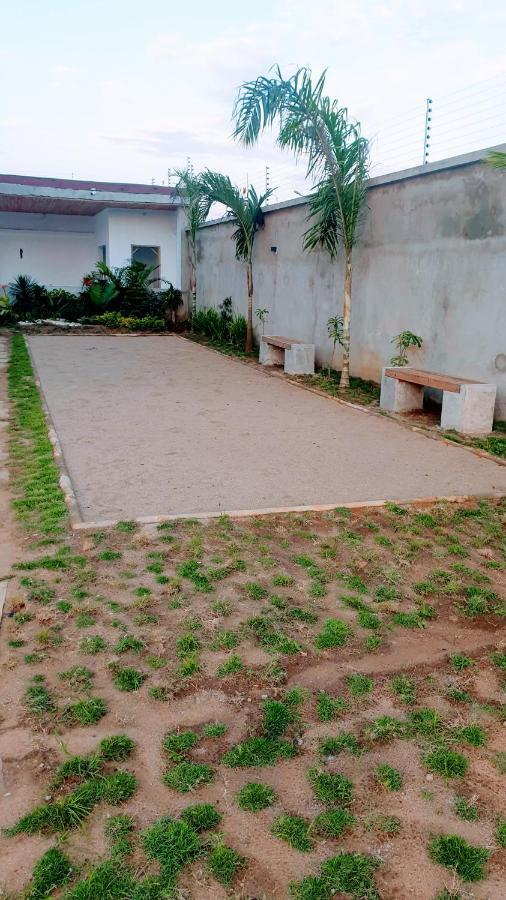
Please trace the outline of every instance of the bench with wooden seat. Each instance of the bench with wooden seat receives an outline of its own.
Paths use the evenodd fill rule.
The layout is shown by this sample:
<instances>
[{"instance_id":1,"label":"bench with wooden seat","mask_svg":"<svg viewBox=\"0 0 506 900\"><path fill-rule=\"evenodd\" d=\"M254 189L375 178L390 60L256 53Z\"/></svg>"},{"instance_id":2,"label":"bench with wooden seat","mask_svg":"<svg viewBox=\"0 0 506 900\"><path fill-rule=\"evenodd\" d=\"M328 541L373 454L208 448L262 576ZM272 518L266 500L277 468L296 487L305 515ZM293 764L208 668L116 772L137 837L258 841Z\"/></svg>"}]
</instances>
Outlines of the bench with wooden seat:
<instances>
[{"instance_id":1,"label":"bench with wooden seat","mask_svg":"<svg viewBox=\"0 0 506 900\"><path fill-rule=\"evenodd\" d=\"M436 388L443 392L441 419L441 428L445 430L454 430L464 434L477 435L488 434L492 429L497 386L464 378L460 378L409 367L385 367L382 374L380 408L390 411L401 413L422 408L424 387Z\"/></svg>"},{"instance_id":2,"label":"bench with wooden seat","mask_svg":"<svg viewBox=\"0 0 506 900\"><path fill-rule=\"evenodd\" d=\"M314 344L306 343L296 339L273 335L263 335L261 339L259 359L261 364L270 366L283 365L285 373L297 375L304 374L314 374L314 367L315 349Z\"/></svg>"}]
</instances>

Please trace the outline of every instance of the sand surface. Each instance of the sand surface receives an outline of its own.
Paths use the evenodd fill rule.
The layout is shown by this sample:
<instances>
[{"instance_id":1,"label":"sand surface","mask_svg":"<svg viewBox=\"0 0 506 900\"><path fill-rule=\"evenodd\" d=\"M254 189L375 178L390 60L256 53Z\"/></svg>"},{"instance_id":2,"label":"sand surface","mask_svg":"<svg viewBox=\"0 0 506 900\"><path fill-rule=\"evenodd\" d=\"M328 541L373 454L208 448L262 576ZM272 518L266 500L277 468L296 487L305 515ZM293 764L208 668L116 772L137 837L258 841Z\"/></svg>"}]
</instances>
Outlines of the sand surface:
<instances>
[{"instance_id":1,"label":"sand surface","mask_svg":"<svg viewBox=\"0 0 506 900\"><path fill-rule=\"evenodd\" d=\"M84 522L172 514L187 514L388 499L405 500L422 497L506 492L506 468L463 450L412 432L394 422L340 405L184 339L176 336L32 336L27 340L62 449Z\"/></svg>"}]
</instances>

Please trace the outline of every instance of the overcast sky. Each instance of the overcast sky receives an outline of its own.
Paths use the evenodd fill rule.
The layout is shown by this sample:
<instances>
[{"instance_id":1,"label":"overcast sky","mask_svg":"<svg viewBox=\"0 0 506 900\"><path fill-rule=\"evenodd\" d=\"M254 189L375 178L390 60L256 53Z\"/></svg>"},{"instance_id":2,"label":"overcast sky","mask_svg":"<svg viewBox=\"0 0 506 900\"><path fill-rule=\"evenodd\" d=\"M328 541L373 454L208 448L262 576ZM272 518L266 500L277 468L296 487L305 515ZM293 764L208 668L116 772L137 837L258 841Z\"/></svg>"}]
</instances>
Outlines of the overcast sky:
<instances>
[{"instance_id":1,"label":"overcast sky","mask_svg":"<svg viewBox=\"0 0 506 900\"><path fill-rule=\"evenodd\" d=\"M361 121L364 134L373 139L373 172L393 171L422 161L425 99L434 99L432 159L506 141L506 5L503 0L382 0L260 0L243 6L231 0L192 0L192 4L161 0L4 0L1 17L0 172L97 179L166 183L168 168L184 165L188 155L197 169L207 166L228 173L241 186L250 180L263 189L267 164L280 199L306 189L303 166L275 148L269 135L248 152L230 140L232 103L239 85L279 63L287 74L299 65L310 65L316 74L327 67L327 89Z\"/></svg>"}]
</instances>

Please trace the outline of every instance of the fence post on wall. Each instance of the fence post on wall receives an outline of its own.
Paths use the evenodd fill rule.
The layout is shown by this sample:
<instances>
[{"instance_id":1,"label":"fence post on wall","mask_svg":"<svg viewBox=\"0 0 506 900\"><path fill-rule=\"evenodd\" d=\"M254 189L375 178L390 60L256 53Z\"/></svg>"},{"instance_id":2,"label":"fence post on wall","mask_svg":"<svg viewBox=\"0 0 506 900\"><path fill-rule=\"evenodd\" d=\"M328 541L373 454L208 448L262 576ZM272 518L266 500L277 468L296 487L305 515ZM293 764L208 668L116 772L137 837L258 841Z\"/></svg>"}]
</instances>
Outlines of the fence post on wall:
<instances>
[{"instance_id":1,"label":"fence post on wall","mask_svg":"<svg viewBox=\"0 0 506 900\"><path fill-rule=\"evenodd\" d=\"M429 159L430 145L430 136L432 116L432 99L427 97L426 104L425 124L424 135L423 162L424 165L428 163Z\"/></svg>"}]
</instances>

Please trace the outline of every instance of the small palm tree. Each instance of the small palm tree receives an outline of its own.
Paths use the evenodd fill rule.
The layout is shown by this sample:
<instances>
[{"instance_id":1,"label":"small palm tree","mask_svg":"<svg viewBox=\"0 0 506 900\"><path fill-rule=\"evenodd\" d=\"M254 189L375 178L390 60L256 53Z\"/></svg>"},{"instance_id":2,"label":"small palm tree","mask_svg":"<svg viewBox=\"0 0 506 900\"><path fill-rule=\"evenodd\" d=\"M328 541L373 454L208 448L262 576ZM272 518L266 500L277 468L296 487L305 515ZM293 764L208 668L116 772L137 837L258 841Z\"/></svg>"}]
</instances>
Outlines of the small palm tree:
<instances>
[{"instance_id":1,"label":"small palm tree","mask_svg":"<svg viewBox=\"0 0 506 900\"><path fill-rule=\"evenodd\" d=\"M291 78L284 78L277 66L272 77L261 77L242 85L234 107L235 130L233 135L247 145L255 143L261 131L279 120L279 132L277 140L279 146L307 156L307 173L315 182L314 191L309 200L309 219L311 223L304 236L304 249L323 247L334 260L341 246L344 252L344 296L342 310L342 338L343 356L340 388L349 388L349 361L352 283L352 254L365 196L365 184L368 173L368 141L361 136L359 125L349 120L347 110L324 94L325 71L314 84L309 68L300 68Z\"/></svg>"},{"instance_id":2,"label":"small palm tree","mask_svg":"<svg viewBox=\"0 0 506 900\"><path fill-rule=\"evenodd\" d=\"M196 311L197 281L197 262L196 243L198 229L203 225L207 218L211 203L203 191L201 178L199 174L195 175L192 167L188 166L184 169L176 170L175 174L178 178L177 189L184 202L184 206L188 227L188 255L190 267L190 290L192 297L192 316Z\"/></svg>"},{"instance_id":3,"label":"small palm tree","mask_svg":"<svg viewBox=\"0 0 506 900\"><path fill-rule=\"evenodd\" d=\"M263 194L259 196L251 185L244 196L237 186L233 185L229 177L218 173L208 170L201 175L203 188L209 201L223 204L227 209L227 213L231 220L237 227L233 235L236 249L236 258L245 263L247 284L247 321L246 352L251 352L253 348L253 267L252 263L255 233L264 225L263 205L272 193L273 189L269 189Z\"/></svg>"}]
</instances>

